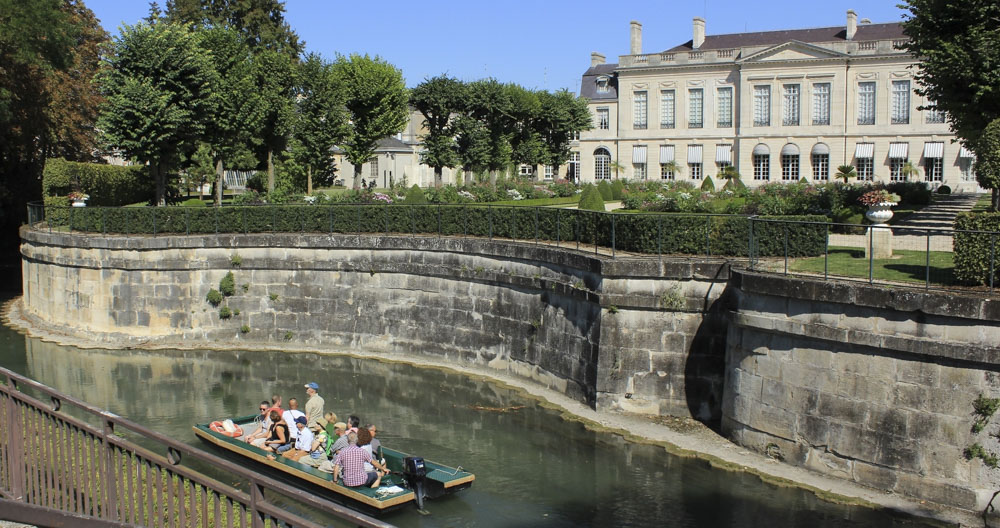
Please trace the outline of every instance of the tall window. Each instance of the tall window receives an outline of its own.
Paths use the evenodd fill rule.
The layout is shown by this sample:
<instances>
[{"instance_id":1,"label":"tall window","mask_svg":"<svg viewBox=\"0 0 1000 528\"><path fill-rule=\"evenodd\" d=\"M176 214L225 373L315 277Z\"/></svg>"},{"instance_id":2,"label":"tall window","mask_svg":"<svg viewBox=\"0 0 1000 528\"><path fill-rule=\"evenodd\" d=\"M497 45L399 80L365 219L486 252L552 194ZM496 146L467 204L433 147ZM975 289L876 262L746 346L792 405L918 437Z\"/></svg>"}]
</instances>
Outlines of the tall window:
<instances>
[{"instance_id":1,"label":"tall window","mask_svg":"<svg viewBox=\"0 0 1000 528\"><path fill-rule=\"evenodd\" d=\"M754 104L753 108L754 114L754 126L770 126L770 86L754 86Z\"/></svg>"},{"instance_id":2,"label":"tall window","mask_svg":"<svg viewBox=\"0 0 1000 528\"><path fill-rule=\"evenodd\" d=\"M754 180L769 180L769 154L753 154L753 166Z\"/></svg>"},{"instance_id":3,"label":"tall window","mask_svg":"<svg viewBox=\"0 0 1000 528\"><path fill-rule=\"evenodd\" d=\"M376 180L379 175L378 160L378 156L371 158L370 171L370 176L372 180Z\"/></svg>"},{"instance_id":4,"label":"tall window","mask_svg":"<svg viewBox=\"0 0 1000 528\"><path fill-rule=\"evenodd\" d=\"M647 177L646 167L646 163L634 163L633 166L634 178L638 180L645 180Z\"/></svg>"},{"instance_id":5,"label":"tall window","mask_svg":"<svg viewBox=\"0 0 1000 528\"><path fill-rule=\"evenodd\" d=\"M545 165L544 168L544 179L549 180L553 179L554 171L554 166L552 165Z\"/></svg>"},{"instance_id":6,"label":"tall window","mask_svg":"<svg viewBox=\"0 0 1000 528\"><path fill-rule=\"evenodd\" d=\"M703 128L704 106L704 91L701 89L690 89L688 94L689 110L688 115L689 119L688 128Z\"/></svg>"},{"instance_id":7,"label":"tall window","mask_svg":"<svg viewBox=\"0 0 1000 528\"><path fill-rule=\"evenodd\" d=\"M862 181L874 181L874 158L856 158L856 171L858 175L858 179Z\"/></svg>"},{"instance_id":8,"label":"tall window","mask_svg":"<svg viewBox=\"0 0 1000 528\"><path fill-rule=\"evenodd\" d=\"M717 89L717 108L716 112L717 118L717 127L726 128L733 126L732 117L732 109L733 87L721 87Z\"/></svg>"},{"instance_id":9,"label":"tall window","mask_svg":"<svg viewBox=\"0 0 1000 528\"><path fill-rule=\"evenodd\" d=\"M962 181L975 181L975 175L973 169L973 159L966 157L959 157L959 165L961 173L961 177Z\"/></svg>"},{"instance_id":10,"label":"tall window","mask_svg":"<svg viewBox=\"0 0 1000 528\"><path fill-rule=\"evenodd\" d=\"M579 176L580 156L580 152L572 152L569 159L568 166L567 177L570 182L575 182L578 180Z\"/></svg>"},{"instance_id":11,"label":"tall window","mask_svg":"<svg viewBox=\"0 0 1000 528\"><path fill-rule=\"evenodd\" d=\"M635 179L640 180L645 180L647 177L647 145L633 145L633 155L632 159L633 167L633 174Z\"/></svg>"},{"instance_id":12,"label":"tall window","mask_svg":"<svg viewBox=\"0 0 1000 528\"><path fill-rule=\"evenodd\" d=\"M943 158L939 157L934 157L932 158L925 158L925 172L926 180L930 182L941 182L943 179Z\"/></svg>"},{"instance_id":13,"label":"tall window","mask_svg":"<svg viewBox=\"0 0 1000 528\"><path fill-rule=\"evenodd\" d=\"M829 125L830 121L831 101L830 103L831 87L831 83L813 83L813 98L812 125Z\"/></svg>"},{"instance_id":14,"label":"tall window","mask_svg":"<svg viewBox=\"0 0 1000 528\"><path fill-rule=\"evenodd\" d=\"M661 90L661 128L667 129L671 129L675 128L675 90Z\"/></svg>"},{"instance_id":15,"label":"tall window","mask_svg":"<svg viewBox=\"0 0 1000 528\"><path fill-rule=\"evenodd\" d=\"M660 163L660 175L661 179L668 180L675 180L675 172L671 169L671 165L667 163Z\"/></svg>"},{"instance_id":16,"label":"tall window","mask_svg":"<svg viewBox=\"0 0 1000 528\"><path fill-rule=\"evenodd\" d=\"M599 148L594 152L595 160L595 180L610 179L610 162L611 158L610 153L606 148Z\"/></svg>"},{"instance_id":17,"label":"tall window","mask_svg":"<svg viewBox=\"0 0 1000 528\"><path fill-rule=\"evenodd\" d=\"M609 108L605 107L598 107L597 110L598 125L598 129L605 130L609 130L610 121L609 114Z\"/></svg>"},{"instance_id":18,"label":"tall window","mask_svg":"<svg viewBox=\"0 0 1000 528\"><path fill-rule=\"evenodd\" d=\"M890 158L890 181L907 181L907 177L902 170L907 160L904 158Z\"/></svg>"},{"instance_id":19,"label":"tall window","mask_svg":"<svg viewBox=\"0 0 1000 528\"><path fill-rule=\"evenodd\" d=\"M908 124L910 120L910 81L892 81L892 107L891 124Z\"/></svg>"},{"instance_id":20,"label":"tall window","mask_svg":"<svg viewBox=\"0 0 1000 528\"><path fill-rule=\"evenodd\" d=\"M661 179L670 180L675 180L675 170L677 167L675 160L675 153L673 145L660 145L660 154L659 158L660 164L660 175Z\"/></svg>"},{"instance_id":21,"label":"tall window","mask_svg":"<svg viewBox=\"0 0 1000 528\"><path fill-rule=\"evenodd\" d=\"M819 181L825 181L829 180L829 154L812 154L812 159L813 179Z\"/></svg>"},{"instance_id":22,"label":"tall window","mask_svg":"<svg viewBox=\"0 0 1000 528\"><path fill-rule=\"evenodd\" d=\"M858 114L857 125L875 125L875 106L876 86L876 82L862 82L858 84Z\"/></svg>"},{"instance_id":23,"label":"tall window","mask_svg":"<svg viewBox=\"0 0 1000 528\"><path fill-rule=\"evenodd\" d=\"M782 124L785 126L796 126L800 124L800 85L796 84L787 84L783 86L784 90L784 96L783 117Z\"/></svg>"},{"instance_id":24,"label":"tall window","mask_svg":"<svg viewBox=\"0 0 1000 528\"><path fill-rule=\"evenodd\" d=\"M931 123L944 123L946 119L945 118L945 113L942 111L937 109L936 105L932 104L928 104L929 108L925 109L925 122L930 124Z\"/></svg>"},{"instance_id":25,"label":"tall window","mask_svg":"<svg viewBox=\"0 0 1000 528\"><path fill-rule=\"evenodd\" d=\"M799 160L800 156L796 154L781 154L782 174L782 180L789 181L794 181L799 179Z\"/></svg>"},{"instance_id":26,"label":"tall window","mask_svg":"<svg viewBox=\"0 0 1000 528\"><path fill-rule=\"evenodd\" d=\"M689 163L689 171L691 179L698 180L702 180L702 163Z\"/></svg>"},{"instance_id":27,"label":"tall window","mask_svg":"<svg viewBox=\"0 0 1000 528\"><path fill-rule=\"evenodd\" d=\"M634 129L647 129L647 91L635 91L633 97Z\"/></svg>"}]
</instances>

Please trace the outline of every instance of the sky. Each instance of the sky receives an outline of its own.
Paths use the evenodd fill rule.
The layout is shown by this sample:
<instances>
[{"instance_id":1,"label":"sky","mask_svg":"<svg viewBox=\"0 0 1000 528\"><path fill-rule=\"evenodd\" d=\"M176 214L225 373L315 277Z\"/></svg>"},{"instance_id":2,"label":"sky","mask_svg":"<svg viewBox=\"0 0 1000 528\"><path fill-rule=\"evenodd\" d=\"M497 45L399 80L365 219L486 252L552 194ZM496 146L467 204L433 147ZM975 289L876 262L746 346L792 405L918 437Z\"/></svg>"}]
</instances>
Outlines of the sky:
<instances>
[{"instance_id":1,"label":"sky","mask_svg":"<svg viewBox=\"0 0 1000 528\"><path fill-rule=\"evenodd\" d=\"M900 22L905 12L897 7L898 0L871 0L864 2L835 0L739 0L606 0L602 1L528 0L428 0L418 1L375 0L286 0L286 19L304 42L307 50L333 60L339 54L359 53L379 56L401 69L409 88L428 78L443 74L467 81L491 77L503 82L513 82L526 87L553 91L564 88L578 94L582 75L589 68L591 51L603 53L609 62L618 62L618 56L629 53L631 19L643 24L643 53L659 52L691 40L692 17L705 17L707 35L846 25L846 10L855 9L860 19L869 18L873 23ZM84 0L110 34L117 35L120 24L135 24L149 12L147 0Z\"/></svg>"}]
</instances>

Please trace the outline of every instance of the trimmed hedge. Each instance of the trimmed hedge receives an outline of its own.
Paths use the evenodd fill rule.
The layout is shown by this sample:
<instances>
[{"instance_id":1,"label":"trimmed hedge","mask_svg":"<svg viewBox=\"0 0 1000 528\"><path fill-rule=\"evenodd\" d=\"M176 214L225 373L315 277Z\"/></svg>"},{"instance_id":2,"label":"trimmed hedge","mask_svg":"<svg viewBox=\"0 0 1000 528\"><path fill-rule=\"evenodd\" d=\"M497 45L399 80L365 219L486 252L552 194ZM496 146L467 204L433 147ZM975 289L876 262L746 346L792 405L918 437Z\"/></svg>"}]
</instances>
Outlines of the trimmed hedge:
<instances>
[{"instance_id":1,"label":"trimmed hedge","mask_svg":"<svg viewBox=\"0 0 1000 528\"><path fill-rule=\"evenodd\" d=\"M74 190L79 190L89 195L88 205L97 206L118 206L150 201L155 193L145 166L118 166L90 163L72 162L59 158L49 158L43 171L42 190L44 197L64 197Z\"/></svg>"},{"instance_id":2,"label":"trimmed hedge","mask_svg":"<svg viewBox=\"0 0 1000 528\"><path fill-rule=\"evenodd\" d=\"M521 240L576 241L637 253L736 256L749 256L751 221L749 217L720 215L624 214L542 207L463 205L336 204L324 205L237 206L217 208L152 207L146 208L49 208L45 217L53 227L68 227L72 230L125 234L248 233L277 232L431 234L506 238ZM783 256L787 244L788 256L821 256L826 246L828 227L826 217L818 214L786 217L758 217L753 222L754 257Z\"/></svg>"},{"instance_id":3,"label":"trimmed hedge","mask_svg":"<svg viewBox=\"0 0 1000 528\"><path fill-rule=\"evenodd\" d=\"M1000 234L1000 213L961 213L956 217L954 240L954 275L958 280L968 283L986 285L990 283L991 256L993 260L993 285L1000 284ZM967 231L985 231L990 233L971 233Z\"/></svg>"}]
</instances>

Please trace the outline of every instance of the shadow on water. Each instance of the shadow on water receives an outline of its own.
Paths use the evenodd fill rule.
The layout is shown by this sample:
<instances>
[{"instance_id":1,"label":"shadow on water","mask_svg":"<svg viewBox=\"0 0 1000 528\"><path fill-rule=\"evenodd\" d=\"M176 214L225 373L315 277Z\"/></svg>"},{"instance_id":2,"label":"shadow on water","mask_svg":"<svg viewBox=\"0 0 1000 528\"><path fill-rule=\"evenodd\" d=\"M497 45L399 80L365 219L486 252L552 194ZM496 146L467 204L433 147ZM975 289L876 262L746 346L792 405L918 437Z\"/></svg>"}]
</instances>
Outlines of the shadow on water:
<instances>
[{"instance_id":1,"label":"shadow on water","mask_svg":"<svg viewBox=\"0 0 1000 528\"><path fill-rule=\"evenodd\" d=\"M541 407L517 391L452 372L343 356L257 352L80 350L25 337L0 327L0 365L193 445L201 445L191 431L191 424L252 412L258 402L273 393L304 398L304 382L317 381L328 408L343 418L352 413L378 425L383 444L451 465L458 465L478 475L473 487L455 496L428 502L428 517L409 509L387 515L384 520L404 527L509 526L681 526L702 527L801 526L821 527L905 525L905 521L884 512L823 502L806 492L769 486L752 476L713 469L703 462L671 456L659 447L626 442L619 436L590 430Z\"/></svg>"}]
</instances>

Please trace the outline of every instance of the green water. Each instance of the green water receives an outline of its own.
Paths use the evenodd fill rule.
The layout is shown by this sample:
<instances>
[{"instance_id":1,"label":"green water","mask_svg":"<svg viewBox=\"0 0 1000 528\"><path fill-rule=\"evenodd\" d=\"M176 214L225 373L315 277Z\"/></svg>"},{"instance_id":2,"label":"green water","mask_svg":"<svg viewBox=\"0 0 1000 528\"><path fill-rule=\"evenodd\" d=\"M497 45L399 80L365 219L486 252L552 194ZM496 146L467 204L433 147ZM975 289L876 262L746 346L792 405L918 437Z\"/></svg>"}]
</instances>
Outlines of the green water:
<instances>
[{"instance_id":1,"label":"green water","mask_svg":"<svg viewBox=\"0 0 1000 528\"><path fill-rule=\"evenodd\" d=\"M83 350L41 342L0 326L0 364L73 396L194 445L204 447L191 431L191 424L254 412L259 401L273 393L305 399L303 383L317 381L329 409L343 418L352 413L378 426L383 444L474 472L478 478L471 489L426 504L431 515L421 515L411 508L385 516L386 521L402 526L425 527L605 526L774 527L921 526L883 511L824 503L806 492L769 486L750 475L711 469L706 463L669 456L662 448L629 443L615 435L591 432L511 390L453 373L342 356L256 352ZM505 413L478 410L474 407L525 407Z\"/></svg>"}]
</instances>

